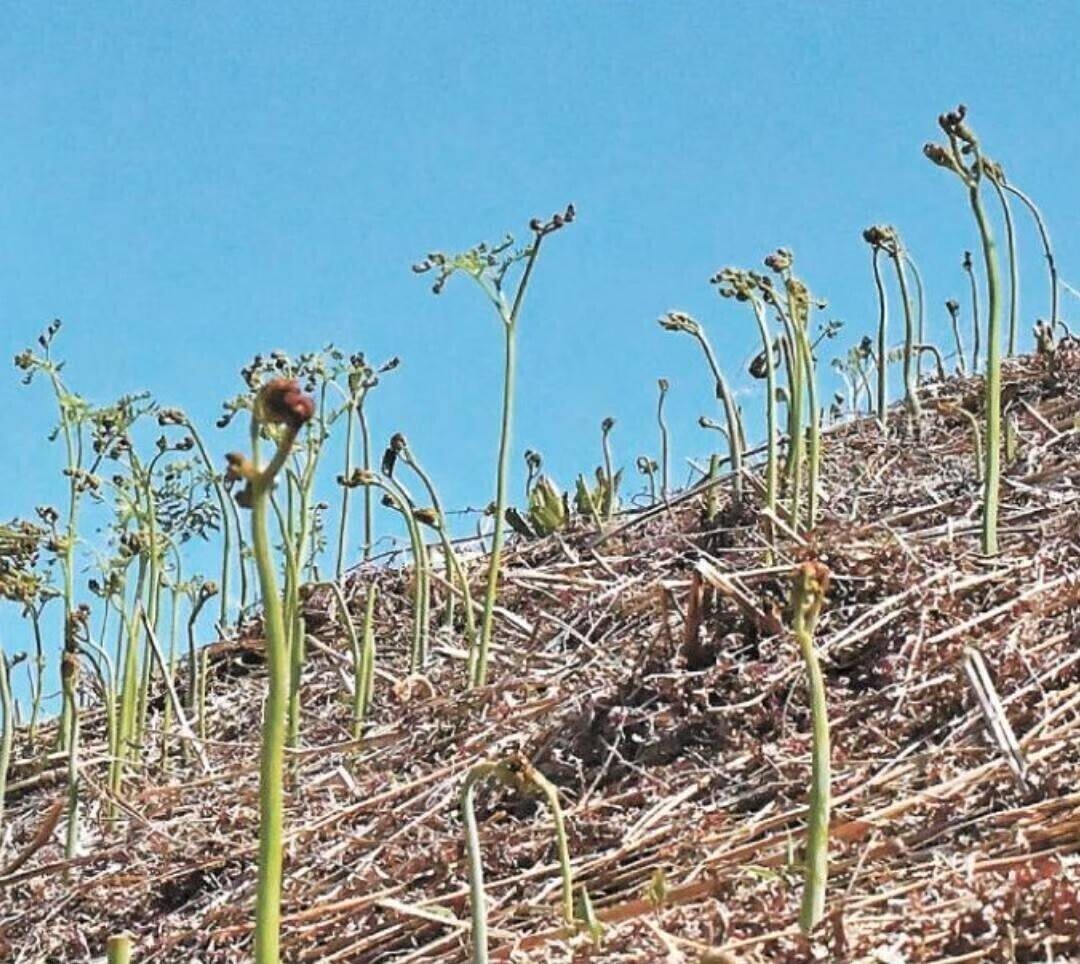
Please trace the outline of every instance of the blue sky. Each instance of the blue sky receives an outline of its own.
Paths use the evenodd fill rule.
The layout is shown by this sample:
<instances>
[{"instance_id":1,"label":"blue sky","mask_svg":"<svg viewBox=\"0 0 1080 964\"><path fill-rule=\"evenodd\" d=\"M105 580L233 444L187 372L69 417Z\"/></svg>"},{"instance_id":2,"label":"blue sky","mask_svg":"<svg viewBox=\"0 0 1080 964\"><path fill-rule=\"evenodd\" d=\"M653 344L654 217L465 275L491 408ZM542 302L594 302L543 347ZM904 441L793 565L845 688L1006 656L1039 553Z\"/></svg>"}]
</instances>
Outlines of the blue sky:
<instances>
[{"instance_id":1,"label":"blue sky","mask_svg":"<svg viewBox=\"0 0 1080 964\"><path fill-rule=\"evenodd\" d=\"M755 265L777 244L794 248L801 271L847 325L843 345L869 330L877 310L861 228L880 220L897 224L927 277L932 337L945 339L943 300L966 292L959 259L976 241L961 187L920 156L939 112L964 100L986 147L1047 212L1065 280L1076 279L1080 80L1075 52L1075 7L1068 3L596 3L3 4L0 38L0 355L12 357L54 316L66 322L58 347L72 385L98 402L141 387L199 417L218 452L242 444L242 428L221 434L211 427L221 400L240 389L237 370L255 351L311 349L329 341L376 358L402 356L371 406L378 438L403 430L453 506L484 504L490 498L501 358L497 322L467 283L455 282L437 299L408 266L431 248L460 249L576 202L580 220L547 244L523 319L516 451L536 447L563 481L597 463L600 419L615 416L615 453L625 462L656 447L653 417L657 376L671 379L670 416L679 458L707 450L695 417L715 409L709 382L691 341L658 330L656 316L676 306L702 318L738 388L758 337L749 314L717 298L706 279L723 264ZM12 369L0 381L4 462L0 515L8 518L60 497L59 451L43 442L53 420L43 385L25 389ZM1035 236L1022 218L1024 331L1048 303ZM1065 316L1078 314L1076 300L1065 294Z\"/></svg>"}]
</instances>

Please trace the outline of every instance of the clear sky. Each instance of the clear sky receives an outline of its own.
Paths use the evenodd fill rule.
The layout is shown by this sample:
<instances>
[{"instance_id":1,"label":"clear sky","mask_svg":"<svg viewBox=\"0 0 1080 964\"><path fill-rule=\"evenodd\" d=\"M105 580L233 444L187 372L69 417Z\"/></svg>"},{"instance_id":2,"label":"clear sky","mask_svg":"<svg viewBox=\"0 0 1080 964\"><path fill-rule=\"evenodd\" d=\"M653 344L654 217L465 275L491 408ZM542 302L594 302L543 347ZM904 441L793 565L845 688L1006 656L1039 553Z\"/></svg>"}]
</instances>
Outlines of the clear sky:
<instances>
[{"instance_id":1,"label":"clear sky","mask_svg":"<svg viewBox=\"0 0 1080 964\"><path fill-rule=\"evenodd\" d=\"M758 339L749 312L717 298L706 279L723 264L755 265L777 244L794 248L803 274L846 326L844 346L871 329L876 303L861 229L876 220L896 223L927 277L932 337L945 339L943 300L966 292L959 259L976 238L960 184L920 156L939 112L964 100L986 148L1047 212L1065 280L1078 277L1080 84L1073 3L672 2L181 4L0 3L0 354L11 358L54 316L66 322L58 347L72 385L98 402L142 387L198 416L219 451L241 445L242 429L213 430L220 400L241 388L236 371L255 351L312 349L330 341L376 358L403 357L371 405L377 438L404 430L453 506L485 504L491 494L501 357L498 324L470 285L456 279L438 299L408 266L431 248L458 250L576 202L580 220L547 243L523 319L516 451L536 447L563 481L597 464L600 420L615 416L614 448L634 479L633 457L657 447L653 418L657 376L671 380L670 416L679 458L707 450L695 417L715 409L709 380L689 339L660 331L654 320L669 307L690 310L705 322L737 387ZM43 385L25 389L11 369L0 379L1 517L20 515L60 496L59 449L43 442L54 416ZM1048 303L1035 236L1022 218L1024 331ZM1066 317L1080 307L1065 293Z\"/></svg>"}]
</instances>

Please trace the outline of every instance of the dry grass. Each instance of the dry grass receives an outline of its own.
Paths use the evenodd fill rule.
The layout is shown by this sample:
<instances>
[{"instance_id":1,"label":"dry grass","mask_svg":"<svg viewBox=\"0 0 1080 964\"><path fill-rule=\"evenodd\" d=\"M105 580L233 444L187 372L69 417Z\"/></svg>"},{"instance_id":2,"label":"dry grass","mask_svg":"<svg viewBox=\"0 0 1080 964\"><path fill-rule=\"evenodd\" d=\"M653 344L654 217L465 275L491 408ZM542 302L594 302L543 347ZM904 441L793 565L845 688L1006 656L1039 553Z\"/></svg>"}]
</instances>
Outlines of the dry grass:
<instances>
[{"instance_id":1,"label":"dry grass","mask_svg":"<svg viewBox=\"0 0 1080 964\"><path fill-rule=\"evenodd\" d=\"M509 548L489 687L467 693L458 635L436 632L430 677L405 678L411 609L402 572L370 569L353 573L346 588L359 620L368 581L379 580L379 668L370 734L360 745L349 743L349 656L323 593L309 599L310 658L304 680L303 749L288 802L283 954L293 961L467 961L467 888L458 795L464 773L480 759L520 750L561 789L577 883L585 883L606 929L600 952L585 934L561 938L554 842L544 807L494 790L481 791L479 812L489 893L493 959L511 961L1062 961L1080 953L1080 430L1080 351L1060 349L1057 375L1039 358L1018 359L1005 368L1006 398L1013 397L1021 445L1002 487L1001 556L989 562L978 555L980 493L968 424L961 416L927 413L921 439L908 438L899 412L887 442L869 419L833 429L826 444L824 521L808 541L784 537L775 563L768 563L761 518L729 508L704 532L700 493L675 498L669 508L622 517L603 539L585 530ZM84 856L64 862L59 832L34 840L62 791L62 759L36 774L29 762L15 763L0 875L0 957L16 962L100 959L109 933L126 928L137 934L136 961L241 961L249 958L255 878L258 724L264 684L257 624L241 640L217 644L212 662L209 771L180 763L177 736L172 736L173 773L162 774L157 753L130 790L117 827L105 827L101 726L90 724L83 756L87 808ZM798 936L799 851L809 770L809 716L797 650L783 628L789 568L807 556L823 559L835 575L817 635L825 654L833 738L834 806L827 920L809 942ZM1026 762L1023 781L993 739L964 670L965 648L983 653ZM923 394L981 404L978 380L928 385ZM159 699L149 728L163 721Z\"/></svg>"}]
</instances>

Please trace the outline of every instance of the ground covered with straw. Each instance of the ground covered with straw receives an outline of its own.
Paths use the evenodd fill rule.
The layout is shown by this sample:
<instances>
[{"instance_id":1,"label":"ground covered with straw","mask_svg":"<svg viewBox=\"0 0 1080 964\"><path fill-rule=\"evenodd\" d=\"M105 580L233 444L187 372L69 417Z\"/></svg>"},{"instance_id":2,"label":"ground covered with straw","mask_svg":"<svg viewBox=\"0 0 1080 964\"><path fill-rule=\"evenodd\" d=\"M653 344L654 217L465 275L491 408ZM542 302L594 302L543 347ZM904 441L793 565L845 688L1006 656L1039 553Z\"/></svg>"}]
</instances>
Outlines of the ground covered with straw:
<instances>
[{"instance_id":1,"label":"ground covered with straw","mask_svg":"<svg viewBox=\"0 0 1080 964\"><path fill-rule=\"evenodd\" d=\"M485 785L478 797L493 959L507 961L1064 961L1080 952L1080 352L1062 345L1054 357L1020 358L1005 366L1006 400L1015 428L1002 494L1001 555L987 560L978 551L982 497L970 423L951 403L981 412L981 381L952 379L923 386L925 412L918 434L897 409L885 435L869 417L830 428L825 447L822 522L802 538L755 511L761 495L750 485L744 507L732 505L724 484L711 522L701 489L617 518L602 534L584 523L564 534L512 545L505 561L490 686L468 692L460 632L438 628L428 675L406 675L411 613L407 570L372 567L352 573L345 590L359 620L368 583L378 581L378 665L371 725L361 743L350 742L351 658L329 594L316 589L307 599L308 657L303 682L302 750L294 755L287 809L283 953L289 961L469 961L468 887L459 799L463 778L475 763L520 752L558 787L566 817L575 886L585 885L602 928L567 934L559 918L559 872L549 814L541 801ZM265 681L258 621L212 650L205 763L163 726L163 697L153 706L144 770L131 780L110 824L100 721L89 715L83 754L85 840L80 857L63 860L64 759L14 761L0 862L0 960L73 962L101 959L107 936L126 929L135 935L135 961L239 962L250 958L257 838L259 720ZM831 866L826 919L808 940L797 929L810 731L805 678L786 612L793 564L819 558L834 574L816 637L823 654L833 740ZM988 720L965 668L979 652L1000 695L1000 713ZM1016 749L999 732L1004 719L1016 735ZM484 563L469 566L479 594Z\"/></svg>"}]
</instances>

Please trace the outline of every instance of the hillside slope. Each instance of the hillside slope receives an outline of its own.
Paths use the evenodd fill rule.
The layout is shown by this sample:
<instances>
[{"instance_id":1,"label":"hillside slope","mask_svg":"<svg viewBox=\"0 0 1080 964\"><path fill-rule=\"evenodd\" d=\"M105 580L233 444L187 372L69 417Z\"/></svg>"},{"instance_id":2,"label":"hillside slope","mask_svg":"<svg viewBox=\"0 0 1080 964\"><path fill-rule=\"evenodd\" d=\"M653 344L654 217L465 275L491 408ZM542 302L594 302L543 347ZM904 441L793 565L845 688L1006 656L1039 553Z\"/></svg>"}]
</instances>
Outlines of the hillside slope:
<instances>
[{"instance_id":1,"label":"hillside slope","mask_svg":"<svg viewBox=\"0 0 1080 964\"><path fill-rule=\"evenodd\" d=\"M466 692L460 634L439 628L428 678L404 677L411 611L403 572L358 570L345 587L359 614L368 581L379 581L378 666L372 727L360 746L349 742L349 657L324 590L308 599L309 653L303 684L303 741L288 802L283 950L290 961L467 961L469 908L459 796L464 775L476 762L520 752L560 789L576 884L585 884L604 928L598 951L588 933L559 937L559 877L549 815L541 802L485 787L478 798L494 960L521 961L1061 961L1080 953L1080 348L1059 348L1054 368L1041 356L1011 361L1004 374L1018 441L1002 490L1001 556L988 561L977 552L981 493L968 422L934 408L932 398L951 398L980 410L979 380L928 383L922 435L910 438L898 411L886 437L869 418L834 428L825 447L823 523L805 540L782 535L770 560L759 515L724 502L715 523L704 524L701 492L678 497L670 507L623 516L601 539L591 528L512 547L506 559L491 686ZM30 853L18 869L0 870L0 958L19 962L100 960L108 934L127 928L137 936L135 961L242 961L249 957L255 877L258 723L264 685L257 624L239 641L216 644L211 661L209 771L182 759L173 733L169 774L151 768L132 786L115 829L104 826L101 725L89 724L83 755L88 803L84 856L64 863L61 825L42 846L33 841L63 789L63 767L37 774L15 759L0 866ZM817 638L825 656L833 741L834 803L827 919L810 943L798 935L799 861L809 769L809 716L801 662L784 624L793 563L820 558L834 573ZM1026 760L1022 780L989 733L963 665L967 646L984 656ZM161 698L149 730L161 740Z\"/></svg>"}]
</instances>

